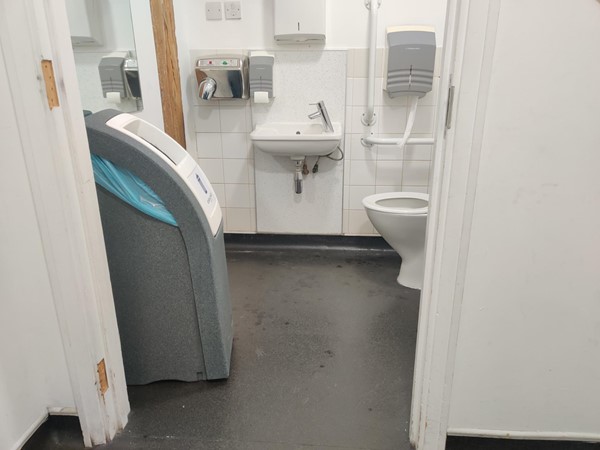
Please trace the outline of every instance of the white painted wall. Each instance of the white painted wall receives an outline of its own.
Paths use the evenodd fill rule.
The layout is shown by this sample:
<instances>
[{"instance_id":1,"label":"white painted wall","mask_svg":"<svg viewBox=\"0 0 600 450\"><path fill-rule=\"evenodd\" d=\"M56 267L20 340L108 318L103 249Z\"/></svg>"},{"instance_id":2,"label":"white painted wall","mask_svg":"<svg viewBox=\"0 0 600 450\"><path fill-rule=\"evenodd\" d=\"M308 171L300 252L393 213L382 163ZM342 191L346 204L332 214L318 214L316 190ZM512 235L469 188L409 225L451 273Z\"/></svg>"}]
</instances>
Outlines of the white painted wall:
<instances>
[{"instance_id":1,"label":"white painted wall","mask_svg":"<svg viewBox=\"0 0 600 450\"><path fill-rule=\"evenodd\" d=\"M600 165L600 85L595 81L600 79L600 2L587 0L532 0L494 2L500 9L490 88L480 95L487 95L487 106L477 120L485 120L470 237L451 399L449 433L517 437L600 440L600 288L598 282L598 256L600 252L600 179L597 172Z\"/></svg>"},{"instance_id":2,"label":"white painted wall","mask_svg":"<svg viewBox=\"0 0 600 450\"><path fill-rule=\"evenodd\" d=\"M0 449L14 449L29 433L31 426L35 427L46 417L49 407L63 407L74 408L75 405L66 364L48 273L21 144L5 69L4 56L0 53L0 117L0 141L3 147L3 161L0 167L0 282Z\"/></svg>"},{"instance_id":3,"label":"white painted wall","mask_svg":"<svg viewBox=\"0 0 600 450\"><path fill-rule=\"evenodd\" d=\"M183 0L178 3L185 9L188 23L187 28L187 39L191 48L272 48L276 46L273 37L273 0L242 0L242 20L205 21L204 1ZM367 48L368 32L368 13L364 5L364 0L327 0L326 48ZM379 32L378 41L383 47L384 31L387 26L412 24L433 25L437 30L438 45L443 44L443 30L445 18L445 0L382 0L378 28Z\"/></svg>"}]
</instances>

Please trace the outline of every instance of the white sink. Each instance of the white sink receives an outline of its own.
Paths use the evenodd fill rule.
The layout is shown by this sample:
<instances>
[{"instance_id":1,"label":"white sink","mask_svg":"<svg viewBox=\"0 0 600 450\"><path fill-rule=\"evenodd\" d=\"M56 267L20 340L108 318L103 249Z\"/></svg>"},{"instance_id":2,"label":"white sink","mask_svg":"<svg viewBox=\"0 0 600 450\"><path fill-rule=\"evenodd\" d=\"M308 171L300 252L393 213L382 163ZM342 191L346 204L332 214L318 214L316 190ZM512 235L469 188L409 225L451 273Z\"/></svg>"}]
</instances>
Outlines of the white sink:
<instances>
[{"instance_id":1,"label":"white sink","mask_svg":"<svg viewBox=\"0 0 600 450\"><path fill-rule=\"evenodd\" d=\"M302 159L306 156L328 155L334 151L341 142L342 134L341 123L333 122L334 132L325 132L321 123L314 122L302 123L282 122L280 123L269 123L257 126L254 131L249 134L254 145L262 151L278 156L287 156L293 159Z\"/></svg>"}]
</instances>

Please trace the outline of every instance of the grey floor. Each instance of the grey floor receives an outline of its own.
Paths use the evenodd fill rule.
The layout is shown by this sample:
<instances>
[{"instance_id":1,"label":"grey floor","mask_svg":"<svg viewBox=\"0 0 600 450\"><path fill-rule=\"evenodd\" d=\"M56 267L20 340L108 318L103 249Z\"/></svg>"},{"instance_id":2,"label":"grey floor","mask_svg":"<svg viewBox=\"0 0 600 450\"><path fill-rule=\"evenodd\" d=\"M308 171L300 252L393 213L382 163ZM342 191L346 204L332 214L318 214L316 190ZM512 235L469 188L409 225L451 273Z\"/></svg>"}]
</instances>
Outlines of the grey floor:
<instances>
[{"instance_id":1,"label":"grey floor","mask_svg":"<svg viewBox=\"0 0 600 450\"><path fill-rule=\"evenodd\" d=\"M363 449L410 449L407 430L409 415L418 308L418 292L395 284L400 259L393 252L331 249L278 249L249 251L253 246L228 247L228 261L234 306L235 332L231 377L228 381L188 383L164 382L128 388L132 409L128 426L106 449L208 449L212 450ZM83 445L76 418L51 418L25 446L26 450L57 449L81 449ZM447 450L487 449L492 450L573 450L588 447L453 438L448 443Z\"/></svg>"}]
</instances>

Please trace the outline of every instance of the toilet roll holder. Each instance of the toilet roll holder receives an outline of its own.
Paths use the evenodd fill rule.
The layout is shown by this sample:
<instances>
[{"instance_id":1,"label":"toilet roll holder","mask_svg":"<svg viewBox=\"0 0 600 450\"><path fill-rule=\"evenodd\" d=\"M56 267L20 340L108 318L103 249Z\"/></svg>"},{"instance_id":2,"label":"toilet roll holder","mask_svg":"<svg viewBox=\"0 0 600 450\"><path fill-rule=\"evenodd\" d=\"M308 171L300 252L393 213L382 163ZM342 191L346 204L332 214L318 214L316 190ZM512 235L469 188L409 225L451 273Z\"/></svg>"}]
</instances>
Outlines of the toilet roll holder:
<instances>
[{"instance_id":1,"label":"toilet roll holder","mask_svg":"<svg viewBox=\"0 0 600 450\"><path fill-rule=\"evenodd\" d=\"M198 97L202 100L249 99L248 70L248 58L244 56L235 55L237 56L208 56L200 58L196 63L195 72L198 88Z\"/></svg>"}]
</instances>

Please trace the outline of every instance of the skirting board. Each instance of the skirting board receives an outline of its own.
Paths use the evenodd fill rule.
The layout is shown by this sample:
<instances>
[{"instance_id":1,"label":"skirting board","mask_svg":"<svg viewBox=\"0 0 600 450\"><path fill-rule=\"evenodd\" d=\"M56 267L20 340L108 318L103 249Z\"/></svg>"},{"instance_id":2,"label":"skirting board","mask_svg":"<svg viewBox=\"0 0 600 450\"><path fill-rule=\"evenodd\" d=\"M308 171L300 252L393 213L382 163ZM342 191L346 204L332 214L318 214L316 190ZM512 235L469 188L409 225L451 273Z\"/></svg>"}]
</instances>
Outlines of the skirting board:
<instances>
[{"instance_id":1,"label":"skirting board","mask_svg":"<svg viewBox=\"0 0 600 450\"><path fill-rule=\"evenodd\" d=\"M526 431L509 431L495 430L473 429L449 428L447 434L453 436L475 437L530 440L574 441L589 442L600 442L600 434L596 433L562 432Z\"/></svg>"}]
</instances>

